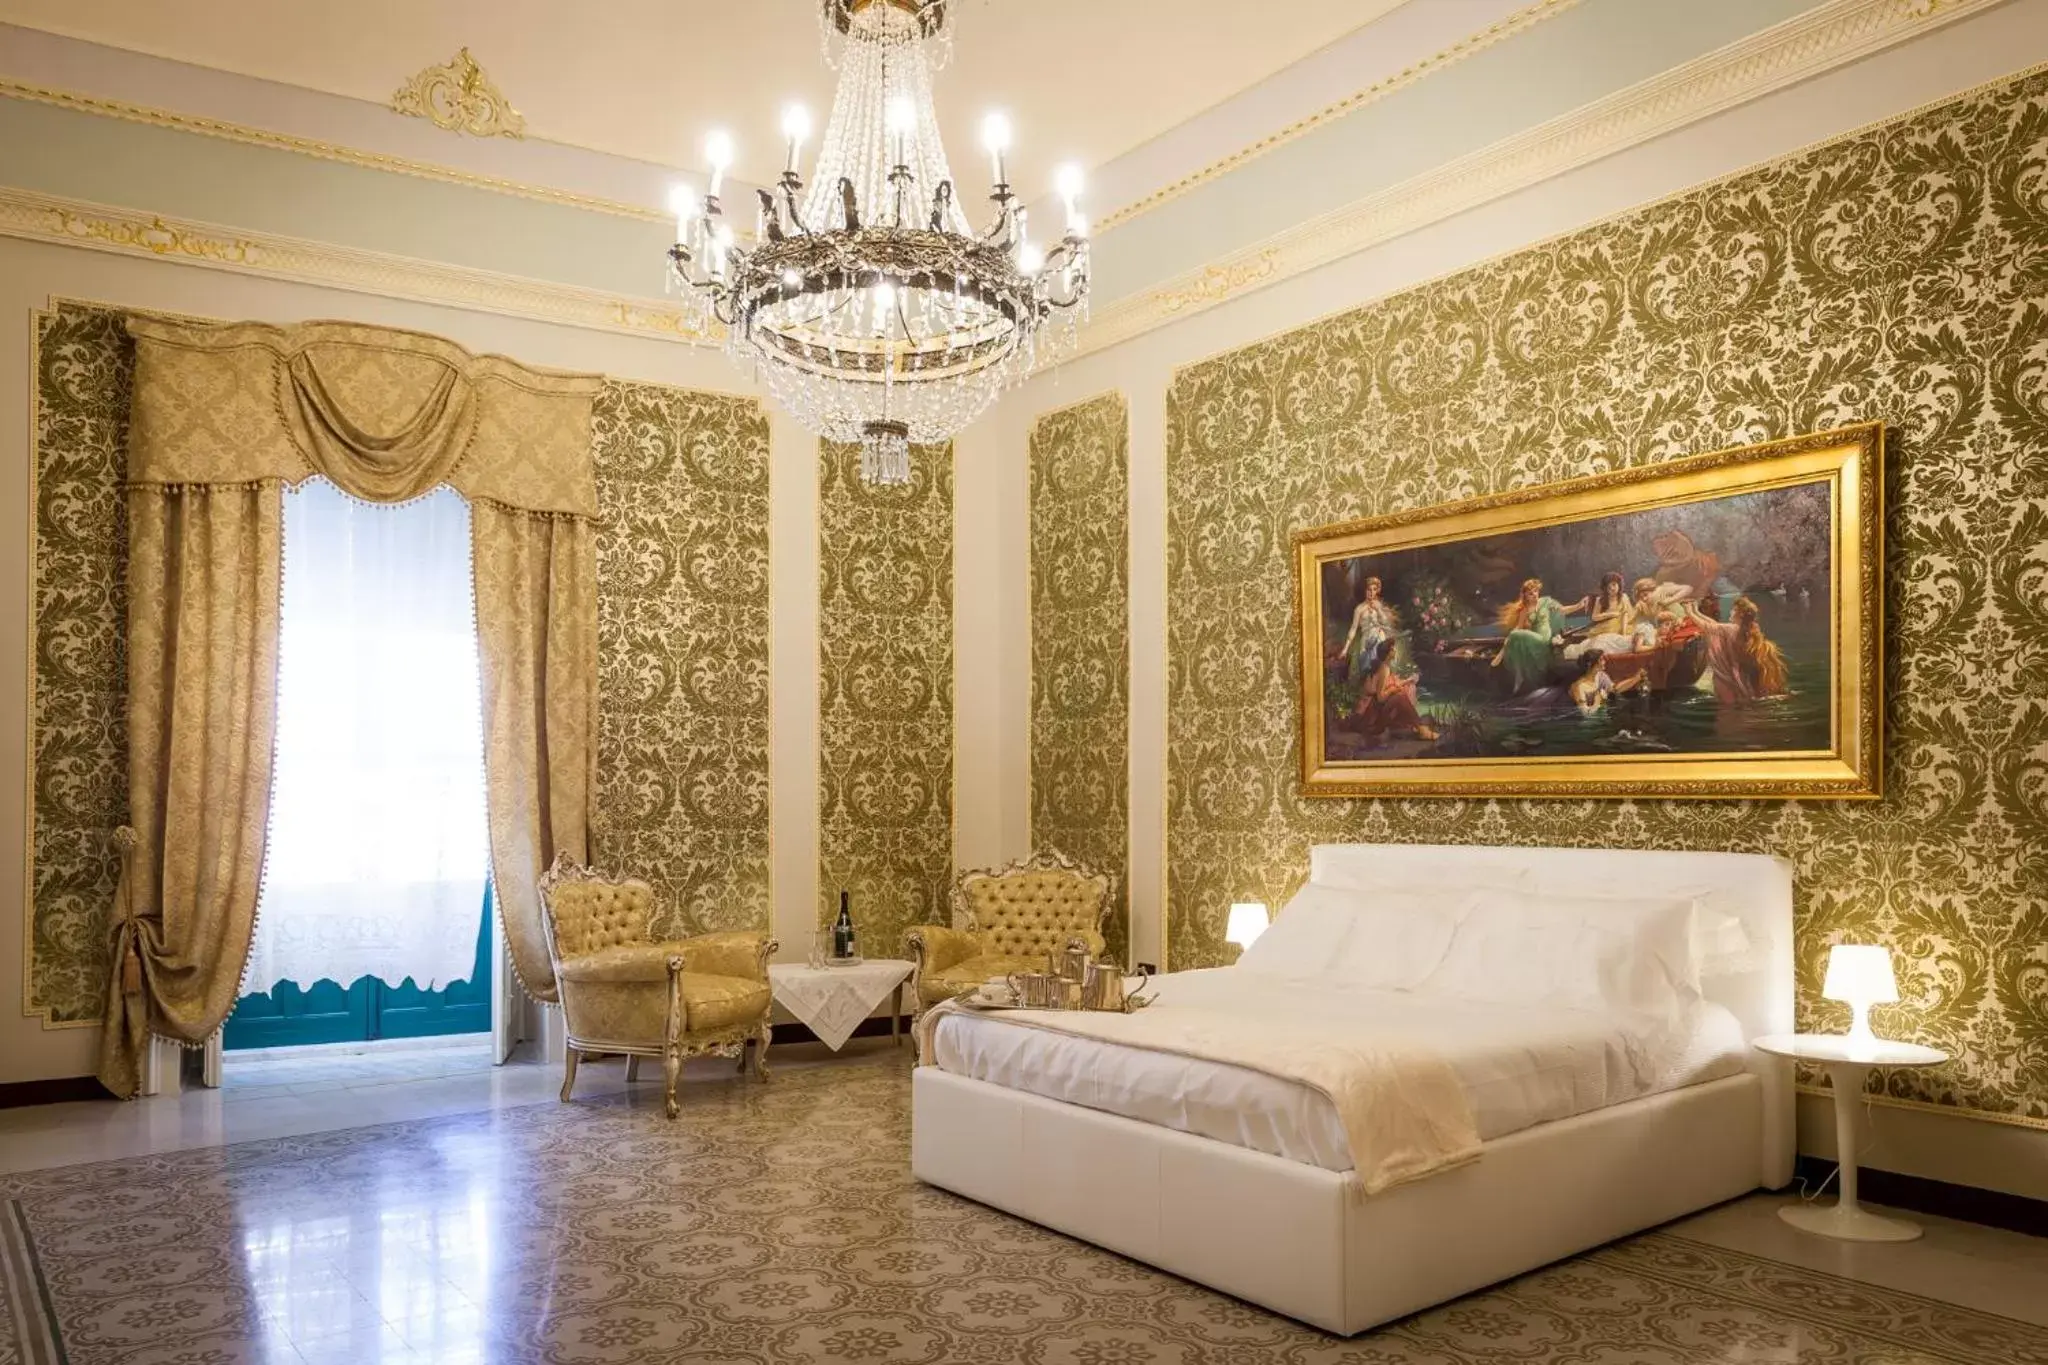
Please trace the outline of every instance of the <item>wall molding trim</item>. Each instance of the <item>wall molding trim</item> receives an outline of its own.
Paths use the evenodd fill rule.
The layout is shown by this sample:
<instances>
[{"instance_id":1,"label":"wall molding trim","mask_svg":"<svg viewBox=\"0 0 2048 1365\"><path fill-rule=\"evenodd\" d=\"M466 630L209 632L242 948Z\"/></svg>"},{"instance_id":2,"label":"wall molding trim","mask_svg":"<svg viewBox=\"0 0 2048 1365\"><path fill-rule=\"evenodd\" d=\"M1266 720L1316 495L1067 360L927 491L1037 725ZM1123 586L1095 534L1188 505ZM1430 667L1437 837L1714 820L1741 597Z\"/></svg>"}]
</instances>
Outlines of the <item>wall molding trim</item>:
<instances>
[{"instance_id":1,"label":"wall molding trim","mask_svg":"<svg viewBox=\"0 0 2048 1365\"><path fill-rule=\"evenodd\" d=\"M1866 1105L1919 1112L1952 1118L1960 1117L1982 1122L2022 1128L2048 1133L2048 1119L2026 1115L1960 1107L1886 1095L1872 1091L1861 1098ZM1834 1093L1828 1086L1800 1081L1795 1087L1796 1093L1832 1100Z\"/></svg>"},{"instance_id":2,"label":"wall molding trim","mask_svg":"<svg viewBox=\"0 0 2048 1365\"><path fill-rule=\"evenodd\" d=\"M0 79L0 97L19 99L90 114L311 157L374 170L519 197L638 221L667 223L672 216L663 210L472 172L388 154L365 151L318 139L304 138L214 118L187 114L10 79Z\"/></svg>"},{"instance_id":3,"label":"wall molding trim","mask_svg":"<svg viewBox=\"0 0 2048 1365\"><path fill-rule=\"evenodd\" d=\"M1408 87L1533 26L1576 7L1582 0L1538 0L1377 82L1333 102L1102 217L1094 230L1099 235L1129 222L1312 131Z\"/></svg>"},{"instance_id":4,"label":"wall molding trim","mask_svg":"<svg viewBox=\"0 0 2048 1365\"><path fill-rule=\"evenodd\" d=\"M718 345L723 338L700 330L682 310L648 299L275 234L259 233L0 186L0 236L245 273L374 295L696 345Z\"/></svg>"},{"instance_id":5,"label":"wall molding trim","mask_svg":"<svg viewBox=\"0 0 2048 1365\"><path fill-rule=\"evenodd\" d=\"M1277 283L1492 201L2001 4L2007 0L1829 0L1810 11L1430 171L1312 219L1097 310L1062 363L1121 344L1161 326Z\"/></svg>"}]
</instances>

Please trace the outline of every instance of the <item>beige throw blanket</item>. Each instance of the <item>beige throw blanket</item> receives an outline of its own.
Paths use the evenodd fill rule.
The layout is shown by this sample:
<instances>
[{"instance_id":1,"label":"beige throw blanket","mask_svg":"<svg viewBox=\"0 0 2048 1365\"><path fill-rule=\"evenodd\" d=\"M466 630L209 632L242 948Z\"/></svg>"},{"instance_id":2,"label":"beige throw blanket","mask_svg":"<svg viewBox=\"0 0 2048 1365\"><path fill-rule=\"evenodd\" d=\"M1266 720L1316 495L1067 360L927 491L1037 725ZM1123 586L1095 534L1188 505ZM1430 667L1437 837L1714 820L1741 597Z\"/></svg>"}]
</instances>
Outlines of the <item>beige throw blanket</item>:
<instances>
[{"instance_id":1,"label":"beige throw blanket","mask_svg":"<svg viewBox=\"0 0 2048 1365\"><path fill-rule=\"evenodd\" d=\"M1307 1087L1327 1097L1344 1129L1362 1194L1369 1195L1476 1160L1481 1149L1470 1104L1449 1063L1420 1037L1334 1037L1294 1021L1163 1002L1131 1014L1092 1011L1008 1010L991 1014L1005 1024L1090 1038L1126 1046L1247 1068ZM924 1013L916 1027L919 1065L932 1065L934 1029L950 1013L977 1013L950 1001Z\"/></svg>"}]
</instances>

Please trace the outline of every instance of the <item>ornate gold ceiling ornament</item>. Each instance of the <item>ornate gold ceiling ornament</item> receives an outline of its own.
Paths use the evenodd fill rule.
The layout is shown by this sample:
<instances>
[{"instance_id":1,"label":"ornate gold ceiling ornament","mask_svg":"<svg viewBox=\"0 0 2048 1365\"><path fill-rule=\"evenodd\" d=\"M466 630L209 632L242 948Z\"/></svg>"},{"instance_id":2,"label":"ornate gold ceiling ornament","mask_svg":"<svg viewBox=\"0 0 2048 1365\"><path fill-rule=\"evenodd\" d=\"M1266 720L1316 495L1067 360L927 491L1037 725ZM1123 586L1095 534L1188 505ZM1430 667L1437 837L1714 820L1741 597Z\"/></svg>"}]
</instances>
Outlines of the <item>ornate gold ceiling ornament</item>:
<instances>
[{"instance_id":1,"label":"ornate gold ceiling ornament","mask_svg":"<svg viewBox=\"0 0 2048 1365\"><path fill-rule=\"evenodd\" d=\"M448 63L426 68L413 76L393 94L390 109L402 115L425 118L441 128L482 137L499 136L522 139L526 122L464 46Z\"/></svg>"}]
</instances>

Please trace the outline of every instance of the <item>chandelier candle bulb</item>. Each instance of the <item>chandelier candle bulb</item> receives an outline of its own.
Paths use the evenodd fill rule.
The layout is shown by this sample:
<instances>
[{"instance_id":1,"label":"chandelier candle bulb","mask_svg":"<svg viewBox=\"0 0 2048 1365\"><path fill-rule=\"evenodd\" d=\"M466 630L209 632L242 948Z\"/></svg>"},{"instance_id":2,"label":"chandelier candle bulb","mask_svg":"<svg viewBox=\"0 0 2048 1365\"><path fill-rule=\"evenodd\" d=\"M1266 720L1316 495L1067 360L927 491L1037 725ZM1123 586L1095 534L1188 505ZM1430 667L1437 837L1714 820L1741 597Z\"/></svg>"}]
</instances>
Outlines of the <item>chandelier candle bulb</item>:
<instances>
[{"instance_id":1,"label":"chandelier candle bulb","mask_svg":"<svg viewBox=\"0 0 2048 1365\"><path fill-rule=\"evenodd\" d=\"M991 156L993 182L999 189L1006 184L1004 158L1011 142L1011 128L1007 117L999 112L992 112L985 118L982 129L984 146Z\"/></svg>"},{"instance_id":2,"label":"chandelier candle bulb","mask_svg":"<svg viewBox=\"0 0 2048 1365\"><path fill-rule=\"evenodd\" d=\"M734 145L731 136L722 130L711 132L706 140L705 148L706 159L711 171L707 192L707 198L716 199L720 193L723 179L734 158Z\"/></svg>"},{"instance_id":3,"label":"chandelier candle bulb","mask_svg":"<svg viewBox=\"0 0 2048 1365\"><path fill-rule=\"evenodd\" d=\"M787 145L787 158L785 174L788 178L796 178L799 172L800 152L811 131L811 120L807 109L802 104L792 104L785 109L782 121L782 129Z\"/></svg>"},{"instance_id":4,"label":"chandelier candle bulb","mask_svg":"<svg viewBox=\"0 0 2048 1365\"><path fill-rule=\"evenodd\" d=\"M1072 233L1078 220L1077 200L1085 182L1079 166L1064 164L1056 171L1055 184L1056 191L1063 203L1067 228Z\"/></svg>"},{"instance_id":5,"label":"chandelier candle bulb","mask_svg":"<svg viewBox=\"0 0 2048 1365\"><path fill-rule=\"evenodd\" d=\"M669 197L670 206L675 216L675 242L679 244L689 244L692 226L697 216L698 208L694 194L687 186L679 185L671 190Z\"/></svg>"}]
</instances>

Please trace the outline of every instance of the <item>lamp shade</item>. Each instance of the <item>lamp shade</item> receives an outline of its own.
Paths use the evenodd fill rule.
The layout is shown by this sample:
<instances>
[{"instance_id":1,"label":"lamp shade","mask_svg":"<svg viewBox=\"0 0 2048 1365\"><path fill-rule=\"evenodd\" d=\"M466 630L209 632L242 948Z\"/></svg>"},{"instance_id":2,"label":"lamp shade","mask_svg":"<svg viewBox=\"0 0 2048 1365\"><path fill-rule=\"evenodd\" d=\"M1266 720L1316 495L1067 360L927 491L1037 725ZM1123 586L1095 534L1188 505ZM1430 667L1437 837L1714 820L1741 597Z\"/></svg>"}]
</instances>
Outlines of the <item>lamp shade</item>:
<instances>
[{"instance_id":1,"label":"lamp shade","mask_svg":"<svg viewBox=\"0 0 2048 1365\"><path fill-rule=\"evenodd\" d=\"M1899 997L1889 951L1885 946L1840 944L1832 947L1821 994L1827 999L1862 1005L1895 1003Z\"/></svg>"},{"instance_id":2,"label":"lamp shade","mask_svg":"<svg viewBox=\"0 0 2048 1365\"><path fill-rule=\"evenodd\" d=\"M1269 923L1268 908L1263 902L1233 903L1230 908L1226 929L1225 940L1242 948L1250 946L1265 930Z\"/></svg>"}]
</instances>

